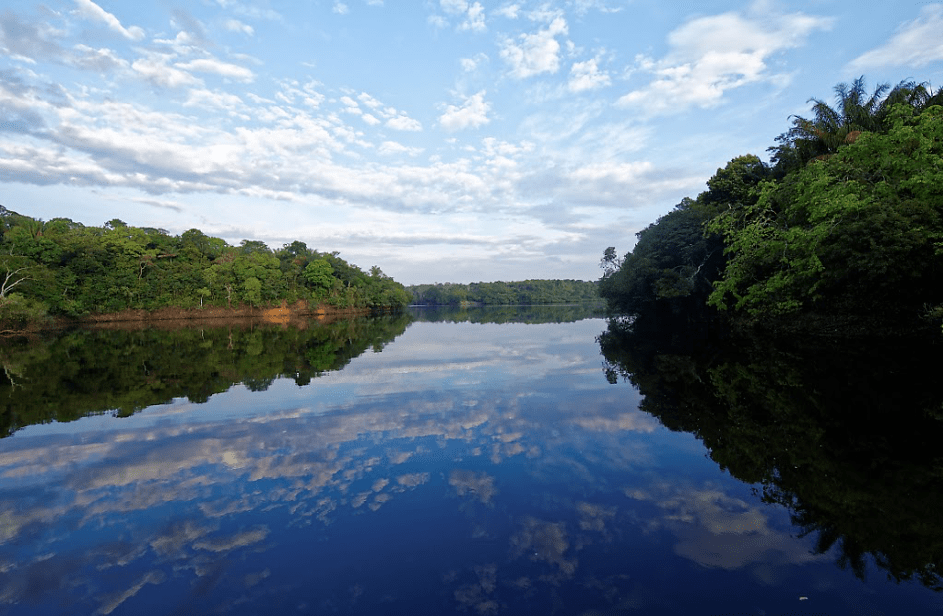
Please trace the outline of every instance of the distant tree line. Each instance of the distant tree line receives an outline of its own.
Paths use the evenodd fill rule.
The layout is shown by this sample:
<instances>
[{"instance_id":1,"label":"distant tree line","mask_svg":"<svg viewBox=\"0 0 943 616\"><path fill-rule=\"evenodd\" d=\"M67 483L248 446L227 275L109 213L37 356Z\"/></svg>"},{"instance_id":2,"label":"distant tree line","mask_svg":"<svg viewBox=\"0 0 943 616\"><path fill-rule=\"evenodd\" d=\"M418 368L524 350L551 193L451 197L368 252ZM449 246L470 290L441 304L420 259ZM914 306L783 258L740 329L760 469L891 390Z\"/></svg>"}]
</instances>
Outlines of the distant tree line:
<instances>
[{"instance_id":1,"label":"distant tree line","mask_svg":"<svg viewBox=\"0 0 943 616\"><path fill-rule=\"evenodd\" d=\"M868 95L863 77L851 83L836 86L836 106L812 98L812 118L792 117L792 126L775 140L769 165L752 154L734 158L707 182L708 189L693 199L685 198L670 212L638 233L635 248L620 258L612 246L603 253L600 293L613 311L634 317L710 319L727 314L740 323L793 322L818 327L856 316L882 323L919 323L921 316L939 321L943 313L943 93L914 82L903 82L892 88L884 83Z\"/></svg>"},{"instance_id":2,"label":"distant tree line","mask_svg":"<svg viewBox=\"0 0 943 616\"><path fill-rule=\"evenodd\" d=\"M0 207L0 320L9 325L37 319L46 314L75 317L134 309L150 310L167 307L196 308L203 306L262 306L304 300L342 308L397 308L407 305L411 298L402 285L387 277L376 265L366 272L340 258L337 252L318 252L297 240L274 251L261 241L243 240L238 247L193 228L176 237L161 229L132 227L115 218L101 227L87 226L65 218L42 221Z\"/></svg>"},{"instance_id":3,"label":"distant tree line","mask_svg":"<svg viewBox=\"0 0 943 616\"><path fill-rule=\"evenodd\" d=\"M600 300L596 281L568 280L530 280L511 282L480 282L467 284L445 283L414 285L405 287L412 297L412 303L416 305L514 305L575 303Z\"/></svg>"},{"instance_id":4,"label":"distant tree line","mask_svg":"<svg viewBox=\"0 0 943 616\"><path fill-rule=\"evenodd\" d=\"M481 324L488 323L504 324L511 323L541 324L546 323L571 323L585 319L606 317L605 305L599 301L571 303L565 305L550 305L544 304L532 305L498 305L468 309L451 306L426 306L411 310L411 315L415 322L439 322L460 323L464 322Z\"/></svg>"}]
</instances>

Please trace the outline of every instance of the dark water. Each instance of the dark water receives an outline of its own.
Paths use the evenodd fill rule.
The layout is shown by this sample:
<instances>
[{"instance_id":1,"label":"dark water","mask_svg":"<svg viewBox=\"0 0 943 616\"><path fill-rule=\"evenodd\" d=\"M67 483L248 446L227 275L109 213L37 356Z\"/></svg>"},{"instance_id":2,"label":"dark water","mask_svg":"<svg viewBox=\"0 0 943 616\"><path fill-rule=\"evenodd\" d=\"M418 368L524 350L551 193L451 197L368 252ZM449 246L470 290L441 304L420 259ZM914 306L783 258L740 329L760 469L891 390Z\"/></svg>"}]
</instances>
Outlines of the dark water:
<instances>
[{"instance_id":1,"label":"dark water","mask_svg":"<svg viewBox=\"0 0 943 616\"><path fill-rule=\"evenodd\" d=\"M608 348L604 359L597 338L608 326L601 318L538 323L489 322L481 317L435 322L404 318L346 323L304 331L274 329L75 333L73 338L4 350L4 425L11 436L0 441L0 613L19 614L931 614L943 612L943 598L916 578L897 582L869 551L849 566L841 538L822 551L821 533L794 522L798 505L763 499L764 493L805 497L762 464L711 459L740 450L724 449L716 419L693 429L663 398L684 388L642 383L652 409L640 411L640 389L617 372L633 364ZM929 510L921 522L928 529L940 525L940 510ZM639 371L651 380L686 371ZM734 477L741 467L757 471L748 483ZM682 396L674 408L690 413L690 399ZM920 484L939 487L940 473Z\"/></svg>"}]
</instances>

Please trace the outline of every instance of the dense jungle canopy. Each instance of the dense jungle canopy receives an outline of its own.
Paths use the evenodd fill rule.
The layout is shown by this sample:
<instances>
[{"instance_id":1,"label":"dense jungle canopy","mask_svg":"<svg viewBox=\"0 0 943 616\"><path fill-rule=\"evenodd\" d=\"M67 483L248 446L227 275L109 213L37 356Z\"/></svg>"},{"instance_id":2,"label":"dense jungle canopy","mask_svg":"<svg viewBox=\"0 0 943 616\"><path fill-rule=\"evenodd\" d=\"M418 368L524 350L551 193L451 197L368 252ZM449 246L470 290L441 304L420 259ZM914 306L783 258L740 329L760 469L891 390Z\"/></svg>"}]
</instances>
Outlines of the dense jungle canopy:
<instances>
[{"instance_id":1,"label":"dense jungle canopy","mask_svg":"<svg viewBox=\"0 0 943 616\"><path fill-rule=\"evenodd\" d=\"M943 95L920 83L881 84L869 95L863 78L835 87L835 106L812 98L812 118L792 116L790 128L777 138L768 164L752 153L734 158L707 182L708 189L693 199L686 198L670 212L637 234L637 245L620 259L612 246L603 253L600 293L614 312L636 317L642 314L701 321L729 317L741 323L788 323L807 330L833 328L837 323L868 322L877 327L939 323L943 314Z\"/></svg>"},{"instance_id":2,"label":"dense jungle canopy","mask_svg":"<svg viewBox=\"0 0 943 616\"><path fill-rule=\"evenodd\" d=\"M150 310L167 307L192 308L207 306L258 306L302 300L343 308L399 308L409 303L410 297L401 284L388 277L376 266L365 272L331 252L318 252L297 240L274 251L260 241L243 240L238 247L193 228L176 237L161 229L132 227L117 219L99 227L87 226L62 217L44 222L0 207L0 319L10 326L42 318L45 314L75 317L134 309Z\"/></svg>"}]
</instances>

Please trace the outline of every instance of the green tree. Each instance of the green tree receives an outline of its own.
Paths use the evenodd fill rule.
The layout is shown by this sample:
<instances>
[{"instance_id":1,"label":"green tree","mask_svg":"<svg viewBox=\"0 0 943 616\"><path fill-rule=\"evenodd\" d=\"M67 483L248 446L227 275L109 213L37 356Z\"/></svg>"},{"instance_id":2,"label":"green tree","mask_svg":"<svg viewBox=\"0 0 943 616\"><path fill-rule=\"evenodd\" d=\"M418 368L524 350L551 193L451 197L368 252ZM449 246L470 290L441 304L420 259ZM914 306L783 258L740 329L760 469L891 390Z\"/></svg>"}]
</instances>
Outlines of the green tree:
<instances>
[{"instance_id":1,"label":"green tree","mask_svg":"<svg viewBox=\"0 0 943 616\"><path fill-rule=\"evenodd\" d=\"M870 95L867 91L865 80L862 75L850 84L840 83L835 86L835 105L831 106L817 98L808 99L812 104L813 117L792 116L792 127L777 138L779 145L770 148L773 163L784 173L803 165L810 160L834 154L843 146L852 143L864 132L885 132L889 127L890 110L896 105L903 104L917 113L933 105L943 103L943 95L938 91L935 95L926 85L910 81L902 81L892 89L888 83L879 84Z\"/></svg>"},{"instance_id":2,"label":"green tree","mask_svg":"<svg viewBox=\"0 0 943 616\"><path fill-rule=\"evenodd\" d=\"M328 261L322 258L310 262L305 268L303 272L303 276L308 285L312 288L316 299L322 299L327 296L334 285L333 268Z\"/></svg>"},{"instance_id":3,"label":"green tree","mask_svg":"<svg viewBox=\"0 0 943 616\"><path fill-rule=\"evenodd\" d=\"M731 307L755 315L788 313L811 310L838 313L914 314L923 304L934 305L943 301L943 263L941 259L943 229L943 107L931 107L915 117L907 106L897 105L888 119L890 129L882 133L866 133L827 159L814 162L787 176L782 182L764 184L758 203L742 210L721 214L709 226L725 237L729 259L722 279L718 282L709 302L720 308Z\"/></svg>"},{"instance_id":4,"label":"green tree","mask_svg":"<svg viewBox=\"0 0 943 616\"><path fill-rule=\"evenodd\" d=\"M243 283L244 293L242 297L253 306L258 306L262 300L262 284L260 280L253 276L249 276Z\"/></svg>"}]
</instances>

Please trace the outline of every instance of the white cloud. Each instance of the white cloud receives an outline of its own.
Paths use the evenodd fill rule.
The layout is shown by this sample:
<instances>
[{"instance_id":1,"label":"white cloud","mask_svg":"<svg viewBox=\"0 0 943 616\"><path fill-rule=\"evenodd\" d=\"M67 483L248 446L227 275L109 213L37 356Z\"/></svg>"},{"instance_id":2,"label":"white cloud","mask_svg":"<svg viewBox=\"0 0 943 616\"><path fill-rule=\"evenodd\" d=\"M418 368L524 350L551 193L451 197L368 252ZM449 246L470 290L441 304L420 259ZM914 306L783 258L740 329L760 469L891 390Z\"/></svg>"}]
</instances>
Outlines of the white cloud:
<instances>
[{"instance_id":1,"label":"white cloud","mask_svg":"<svg viewBox=\"0 0 943 616\"><path fill-rule=\"evenodd\" d=\"M372 109L377 110L383 107L383 103L372 96L364 92L360 93L357 98L364 104Z\"/></svg>"},{"instance_id":2,"label":"white cloud","mask_svg":"<svg viewBox=\"0 0 943 616\"><path fill-rule=\"evenodd\" d=\"M596 9L603 13L616 13L621 11L623 7L611 7L607 6L604 0L572 0L568 3L573 6L575 12L579 15L584 15L592 9Z\"/></svg>"},{"instance_id":3,"label":"white cloud","mask_svg":"<svg viewBox=\"0 0 943 616\"><path fill-rule=\"evenodd\" d=\"M856 72L871 68L894 66L908 66L921 67L936 61L943 60L943 11L943 5L936 4L923 7L919 17L900 26L893 37L885 44L863 54L849 63L849 69Z\"/></svg>"},{"instance_id":4,"label":"white cloud","mask_svg":"<svg viewBox=\"0 0 943 616\"><path fill-rule=\"evenodd\" d=\"M583 62L577 62L572 65L569 80L567 86L571 92L578 92L596 89L611 85L611 79L607 72L600 72L596 59L591 59Z\"/></svg>"},{"instance_id":5,"label":"white cloud","mask_svg":"<svg viewBox=\"0 0 943 616\"><path fill-rule=\"evenodd\" d=\"M224 24L226 29L233 32L240 32L249 36L253 36L254 32L253 27L238 20L234 19L229 19Z\"/></svg>"},{"instance_id":6,"label":"white cloud","mask_svg":"<svg viewBox=\"0 0 943 616\"><path fill-rule=\"evenodd\" d=\"M472 58L460 58L460 64L464 72L473 72L483 63L488 61L489 59L487 55L483 53L478 53Z\"/></svg>"},{"instance_id":7,"label":"white cloud","mask_svg":"<svg viewBox=\"0 0 943 616\"><path fill-rule=\"evenodd\" d=\"M440 0L440 6L445 13L455 15L464 14L468 9L468 2L465 0Z\"/></svg>"},{"instance_id":8,"label":"white cloud","mask_svg":"<svg viewBox=\"0 0 943 616\"><path fill-rule=\"evenodd\" d=\"M477 128L490 122L487 116L491 105L483 100L486 92L483 90L467 98L461 106L447 105L445 112L439 117L439 124L444 130L452 132L469 128Z\"/></svg>"},{"instance_id":9,"label":"white cloud","mask_svg":"<svg viewBox=\"0 0 943 616\"><path fill-rule=\"evenodd\" d=\"M150 53L144 57L133 62L130 67L145 79L160 87L174 88L180 86L201 84L202 82L189 73L168 65L170 57L166 55Z\"/></svg>"},{"instance_id":10,"label":"white cloud","mask_svg":"<svg viewBox=\"0 0 943 616\"><path fill-rule=\"evenodd\" d=\"M143 29L134 25L126 29L114 15L106 11L90 0L74 0L78 6L78 12L86 18L104 23L112 30L133 41L139 41L143 39L145 34Z\"/></svg>"},{"instance_id":11,"label":"white cloud","mask_svg":"<svg viewBox=\"0 0 943 616\"><path fill-rule=\"evenodd\" d=\"M341 103L346 107L342 110L344 113L348 113L356 115L360 115L363 113L358 104L355 100L347 96L344 96L339 99Z\"/></svg>"},{"instance_id":12,"label":"white cloud","mask_svg":"<svg viewBox=\"0 0 943 616\"><path fill-rule=\"evenodd\" d=\"M378 152L383 155L392 155L405 154L411 156L416 156L422 153L423 149L414 147L408 147L393 141L385 141L378 147Z\"/></svg>"},{"instance_id":13,"label":"white cloud","mask_svg":"<svg viewBox=\"0 0 943 616\"><path fill-rule=\"evenodd\" d=\"M743 16L734 12L692 19L668 35L671 52L660 61L646 56L636 56L636 70L653 74L655 79L645 87L630 92L619 99L618 105L640 107L650 115L665 115L683 111L693 106L708 108L720 104L726 91L751 83L778 80L781 76L767 72L767 59L774 54L801 45L813 31L829 29L833 20L797 13L786 15L771 14Z\"/></svg>"},{"instance_id":14,"label":"white cloud","mask_svg":"<svg viewBox=\"0 0 943 616\"><path fill-rule=\"evenodd\" d=\"M211 73L245 82L250 82L254 79L254 75L252 71L244 67L237 65L210 58L203 58L190 61L186 63L179 63L175 65L179 68L185 70L207 73Z\"/></svg>"},{"instance_id":15,"label":"white cloud","mask_svg":"<svg viewBox=\"0 0 943 616\"><path fill-rule=\"evenodd\" d=\"M440 15L431 15L427 18L427 22L434 27L442 29L448 27L448 22L445 18Z\"/></svg>"},{"instance_id":16,"label":"white cloud","mask_svg":"<svg viewBox=\"0 0 943 616\"><path fill-rule=\"evenodd\" d=\"M483 6L479 2L475 2L468 8L465 19L458 27L459 30L465 31L482 32L486 30L484 10Z\"/></svg>"},{"instance_id":17,"label":"white cloud","mask_svg":"<svg viewBox=\"0 0 943 616\"><path fill-rule=\"evenodd\" d=\"M349 14L349 7L344 3L339 1L335 1L334 6L333 4L332 11L337 14L344 15Z\"/></svg>"},{"instance_id":18,"label":"white cloud","mask_svg":"<svg viewBox=\"0 0 943 616\"><path fill-rule=\"evenodd\" d=\"M516 4L512 4L510 5L506 5L494 10L493 12L498 15L505 17L509 19L518 19L520 12L520 5Z\"/></svg>"},{"instance_id":19,"label":"white cloud","mask_svg":"<svg viewBox=\"0 0 943 616\"><path fill-rule=\"evenodd\" d=\"M118 57L114 51L106 48L95 49L83 44L77 44L74 48L76 53L70 59L70 63L75 66L85 69L105 72L117 68L126 68L130 65L127 60Z\"/></svg>"},{"instance_id":20,"label":"white cloud","mask_svg":"<svg viewBox=\"0 0 943 616\"><path fill-rule=\"evenodd\" d=\"M412 131L414 132L422 130L422 125L419 121L404 115L399 115L389 119L386 123L387 127L395 130L404 131Z\"/></svg>"},{"instance_id":21,"label":"white cloud","mask_svg":"<svg viewBox=\"0 0 943 616\"><path fill-rule=\"evenodd\" d=\"M201 88L194 88L189 91L187 100L183 104L184 107L198 107L215 111L224 110L245 120L249 120L250 116L245 113L247 109L243 101L237 95L225 92L213 91Z\"/></svg>"},{"instance_id":22,"label":"white cloud","mask_svg":"<svg viewBox=\"0 0 943 616\"><path fill-rule=\"evenodd\" d=\"M556 15L547 27L533 34L524 34L519 36L519 43L511 39L506 39L500 52L501 57L511 66L511 75L520 79L543 73L555 73L559 67L559 59L560 45L556 38L560 35L566 35L568 31L566 20L562 17Z\"/></svg>"},{"instance_id":23,"label":"white cloud","mask_svg":"<svg viewBox=\"0 0 943 616\"><path fill-rule=\"evenodd\" d=\"M376 125L381 123L381 120L372 115L368 113L363 113L360 118L366 123L370 125Z\"/></svg>"}]
</instances>

